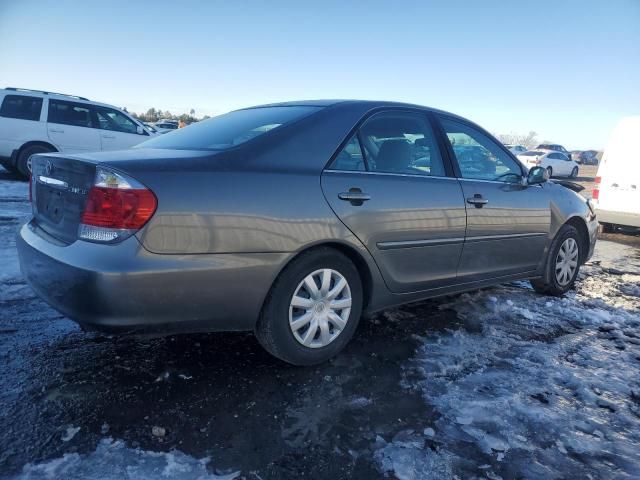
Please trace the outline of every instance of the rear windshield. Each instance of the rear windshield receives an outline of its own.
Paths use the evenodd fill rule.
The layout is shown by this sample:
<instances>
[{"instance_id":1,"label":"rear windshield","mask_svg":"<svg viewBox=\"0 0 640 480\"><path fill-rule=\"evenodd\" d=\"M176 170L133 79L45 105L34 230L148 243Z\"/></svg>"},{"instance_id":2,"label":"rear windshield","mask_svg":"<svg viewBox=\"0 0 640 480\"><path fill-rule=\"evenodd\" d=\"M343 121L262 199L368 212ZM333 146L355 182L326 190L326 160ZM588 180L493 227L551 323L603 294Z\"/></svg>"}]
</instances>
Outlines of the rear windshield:
<instances>
[{"instance_id":1,"label":"rear windshield","mask_svg":"<svg viewBox=\"0 0 640 480\"><path fill-rule=\"evenodd\" d=\"M559 146L558 145L550 144L542 144L538 146L539 149L558 150L559 150Z\"/></svg>"},{"instance_id":2,"label":"rear windshield","mask_svg":"<svg viewBox=\"0 0 640 480\"><path fill-rule=\"evenodd\" d=\"M308 115L320 109L322 107L298 106L280 106L278 107L262 107L235 111L193 124L185 128L152 139L142 143L136 148L158 148L192 150L224 150L244 143L269 131Z\"/></svg>"}]
</instances>

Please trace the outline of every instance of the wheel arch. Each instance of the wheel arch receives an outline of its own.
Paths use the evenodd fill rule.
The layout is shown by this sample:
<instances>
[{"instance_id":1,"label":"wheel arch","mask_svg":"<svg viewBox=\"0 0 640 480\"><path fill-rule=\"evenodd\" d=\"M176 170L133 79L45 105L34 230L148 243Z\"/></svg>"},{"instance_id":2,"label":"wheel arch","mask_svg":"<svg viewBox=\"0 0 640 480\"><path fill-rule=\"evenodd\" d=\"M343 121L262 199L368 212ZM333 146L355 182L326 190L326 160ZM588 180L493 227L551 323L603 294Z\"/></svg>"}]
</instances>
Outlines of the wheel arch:
<instances>
[{"instance_id":1,"label":"wheel arch","mask_svg":"<svg viewBox=\"0 0 640 480\"><path fill-rule=\"evenodd\" d=\"M371 267L363 255L356 247L344 242L336 241L324 241L310 245L299 250L284 263L274 278L274 283L285 268L302 255L314 250L325 248L329 248L341 253L344 255L353 263L357 270L362 284L363 298L363 312L366 312L371 303L374 281ZM263 306L268 296L267 294L263 302Z\"/></svg>"},{"instance_id":2,"label":"wheel arch","mask_svg":"<svg viewBox=\"0 0 640 480\"><path fill-rule=\"evenodd\" d=\"M581 245L581 263L585 263L589 250L589 231L586 223L584 219L578 216L573 216L566 221L565 224L573 226L578 232Z\"/></svg>"},{"instance_id":3,"label":"wheel arch","mask_svg":"<svg viewBox=\"0 0 640 480\"><path fill-rule=\"evenodd\" d=\"M42 146L47 148L51 148L55 152L60 151L51 143L46 141L38 140L32 140L34 141L29 141L25 143L17 149L15 156L16 160L21 153L25 149L32 146Z\"/></svg>"}]
</instances>

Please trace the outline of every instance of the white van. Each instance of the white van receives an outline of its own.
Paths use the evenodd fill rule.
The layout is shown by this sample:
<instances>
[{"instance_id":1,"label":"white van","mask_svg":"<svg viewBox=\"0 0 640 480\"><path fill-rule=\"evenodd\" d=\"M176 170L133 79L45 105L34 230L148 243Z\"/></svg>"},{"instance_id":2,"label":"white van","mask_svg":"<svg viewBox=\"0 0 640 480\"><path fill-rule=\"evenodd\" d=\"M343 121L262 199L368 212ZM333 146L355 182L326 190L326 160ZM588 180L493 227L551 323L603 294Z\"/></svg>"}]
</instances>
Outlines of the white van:
<instances>
[{"instance_id":1,"label":"white van","mask_svg":"<svg viewBox=\"0 0 640 480\"><path fill-rule=\"evenodd\" d=\"M638 142L640 138L640 115L623 119L614 130L600 163L595 181L596 187L593 192L593 201L598 219L604 231L611 231L615 225L640 227L640 148Z\"/></svg>"},{"instance_id":2,"label":"white van","mask_svg":"<svg viewBox=\"0 0 640 480\"><path fill-rule=\"evenodd\" d=\"M0 164L10 171L18 172L27 178L29 158L36 153L55 152L63 152L72 153L105 150L126 149L145 141L155 134L125 112L113 106L91 101L86 98L49 92L14 88L0 89Z\"/></svg>"}]
</instances>

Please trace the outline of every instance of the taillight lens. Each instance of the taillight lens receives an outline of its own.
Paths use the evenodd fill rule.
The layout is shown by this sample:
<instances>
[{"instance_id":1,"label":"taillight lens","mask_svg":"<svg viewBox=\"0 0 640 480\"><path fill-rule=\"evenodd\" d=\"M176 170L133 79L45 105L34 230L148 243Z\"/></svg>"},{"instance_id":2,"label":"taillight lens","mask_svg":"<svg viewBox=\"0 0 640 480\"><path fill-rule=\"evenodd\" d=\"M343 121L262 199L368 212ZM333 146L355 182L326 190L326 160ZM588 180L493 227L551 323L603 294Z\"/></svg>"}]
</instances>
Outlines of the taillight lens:
<instances>
[{"instance_id":1,"label":"taillight lens","mask_svg":"<svg viewBox=\"0 0 640 480\"><path fill-rule=\"evenodd\" d=\"M594 181L595 182L595 186L592 192L592 199L595 200L599 200L599 187L601 183L601 177L597 176Z\"/></svg>"},{"instance_id":2,"label":"taillight lens","mask_svg":"<svg viewBox=\"0 0 640 480\"><path fill-rule=\"evenodd\" d=\"M98 167L94 185L89 191L79 230L79 238L91 241L109 243L120 241L130 236L146 224L156 211L157 205L157 200L153 192L135 180L127 176Z\"/></svg>"},{"instance_id":3,"label":"taillight lens","mask_svg":"<svg viewBox=\"0 0 640 480\"><path fill-rule=\"evenodd\" d=\"M82 218L82 224L117 229L140 229L151 217L155 211L157 204L154 194L149 189L123 189L93 186L89 192L86 206Z\"/></svg>"}]
</instances>

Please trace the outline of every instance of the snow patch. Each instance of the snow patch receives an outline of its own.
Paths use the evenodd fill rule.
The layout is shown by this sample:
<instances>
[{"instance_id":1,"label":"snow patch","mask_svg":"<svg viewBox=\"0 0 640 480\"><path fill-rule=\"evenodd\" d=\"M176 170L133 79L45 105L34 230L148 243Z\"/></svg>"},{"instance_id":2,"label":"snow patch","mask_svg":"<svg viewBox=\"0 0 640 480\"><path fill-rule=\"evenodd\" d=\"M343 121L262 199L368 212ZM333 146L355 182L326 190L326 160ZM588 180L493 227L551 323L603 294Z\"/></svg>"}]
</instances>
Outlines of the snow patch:
<instances>
[{"instance_id":1,"label":"snow patch","mask_svg":"<svg viewBox=\"0 0 640 480\"><path fill-rule=\"evenodd\" d=\"M427 464L446 465L464 477L480 474L478 467L469 466L469 457L476 459L475 465L500 465L506 477L553 478L576 476L585 478L606 471L623 478L640 477L640 402L634 395L640 388L640 299L636 294L638 274L608 274L606 268L596 264L585 268L577 291L562 298L551 298L538 295L522 283L459 296L439 308L455 310L464 325L460 328L422 337L416 356L405 369L404 387L421 390L425 400L441 417L433 424L438 433L437 441L447 460L443 463L443 455L427 448L408 447L395 441L380 448L375 454L382 471L394 471L397 478L421 478ZM634 261L627 261L627 272L635 269ZM433 433L425 430L421 437L429 440Z\"/></svg>"},{"instance_id":2,"label":"snow patch","mask_svg":"<svg viewBox=\"0 0 640 480\"><path fill-rule=\"evenodd\" d=\"M50 461L38 464L27 464L23 469L22 473L14 477L13 480L119 480L123 479L148 480L166 479L185 480L233 480L240 476L240 472L217 474L210 473L207 469L210 458L196 459L177 450L169 452L155 452L129 448L121 441L109 438L101 440L94 452L86 454L71 453Z\"/></svg>"}]
</instances>

